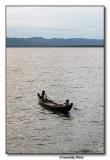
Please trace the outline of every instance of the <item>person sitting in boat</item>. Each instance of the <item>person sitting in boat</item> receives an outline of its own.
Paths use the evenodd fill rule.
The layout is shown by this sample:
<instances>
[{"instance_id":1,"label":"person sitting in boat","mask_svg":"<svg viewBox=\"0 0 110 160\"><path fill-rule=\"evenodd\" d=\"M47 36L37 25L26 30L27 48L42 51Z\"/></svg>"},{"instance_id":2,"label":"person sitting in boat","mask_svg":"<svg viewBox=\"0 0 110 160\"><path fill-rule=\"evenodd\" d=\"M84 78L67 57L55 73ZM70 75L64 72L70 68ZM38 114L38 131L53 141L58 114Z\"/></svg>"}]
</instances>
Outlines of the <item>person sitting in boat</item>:
<instances>
[{"instance_id":1,"label":"person sitting in boat","mask_svg":"<svg viewBox=\"0 0 110 160\"><path fill-rule=\"evenodd\" d=\"M42 91L41 96L43 100L45 96L45 91Z\"/></svg>"},{"instance_id":2,"label":"person sitting in boat","mask_svg":"<svg viewBox=\"0 0 110 160\"><path fill-rule=\"evenodd\" d=\"M64 103L66 107L69 106L69 100L67 99L65 103Z\"/></svg>"},{"instance_id":3,"label":"person sitting in boat","mask_svg":"<svg viewBox=\"0 0 110 160\"><path fill-rule=\"evenodd\" d=\"M45 91L42 91L41 96L43 100L47 99L47 94L46 96Z\"/></svg>"}]
</instances>

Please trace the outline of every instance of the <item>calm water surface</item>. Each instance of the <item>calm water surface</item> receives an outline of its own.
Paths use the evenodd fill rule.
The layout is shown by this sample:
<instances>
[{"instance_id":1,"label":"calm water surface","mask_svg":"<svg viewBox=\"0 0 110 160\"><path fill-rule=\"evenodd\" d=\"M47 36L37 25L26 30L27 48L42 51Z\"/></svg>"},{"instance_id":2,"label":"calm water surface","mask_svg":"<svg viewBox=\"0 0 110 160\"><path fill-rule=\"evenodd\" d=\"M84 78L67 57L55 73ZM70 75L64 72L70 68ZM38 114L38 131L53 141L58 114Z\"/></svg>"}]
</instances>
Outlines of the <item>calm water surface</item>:
<instances>
[{"instance_id":1,"label":"calm water surface","mask_svg":"<svg viewBox=\"0 0 110 160\"><path fill-rule=\"evenodd\" d=\"M6 144L6 149L7 153L104 153L104 83L103 79L104 73L104 68L103 64L104 60L104 48L7 48L7 102L6 123L7 127ZM41 107L38 103L37 92L41 92L41 90L45 90L51 98L57 102L62 103L68 98L74 103L74 107L72 109L69 114L65 115L60 113L55 113L51 111L45 109Z\"/></svg>"}]
</instances>

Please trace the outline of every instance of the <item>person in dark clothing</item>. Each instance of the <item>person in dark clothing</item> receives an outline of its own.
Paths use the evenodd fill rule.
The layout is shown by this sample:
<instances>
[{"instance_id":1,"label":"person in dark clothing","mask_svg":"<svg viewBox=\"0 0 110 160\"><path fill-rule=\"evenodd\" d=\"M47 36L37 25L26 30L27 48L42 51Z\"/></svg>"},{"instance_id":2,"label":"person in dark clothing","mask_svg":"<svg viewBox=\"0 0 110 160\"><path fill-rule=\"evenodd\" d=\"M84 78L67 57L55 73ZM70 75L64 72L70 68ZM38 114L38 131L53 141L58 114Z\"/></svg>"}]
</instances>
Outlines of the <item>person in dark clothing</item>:
<instances>
[{"instance_id":1,"label":"person in dark clothing","mask_svg":"<svg viewBox=\"0 0 110 160\"><path fill-rule=\"evenodd\" d=\"M69 106L69 100L67 99L65 103L65 106Z\"/></svg>"},{"instance_id":2,"label":"person in dark clothing","mask_svg":"<svg viewBox=\"0 0 110 160\"><path fill-rule=\"evenodd\" d=\"M41 96L43 100L45 97L45 91L42 91Z\"/></svg>"}]
</instances>

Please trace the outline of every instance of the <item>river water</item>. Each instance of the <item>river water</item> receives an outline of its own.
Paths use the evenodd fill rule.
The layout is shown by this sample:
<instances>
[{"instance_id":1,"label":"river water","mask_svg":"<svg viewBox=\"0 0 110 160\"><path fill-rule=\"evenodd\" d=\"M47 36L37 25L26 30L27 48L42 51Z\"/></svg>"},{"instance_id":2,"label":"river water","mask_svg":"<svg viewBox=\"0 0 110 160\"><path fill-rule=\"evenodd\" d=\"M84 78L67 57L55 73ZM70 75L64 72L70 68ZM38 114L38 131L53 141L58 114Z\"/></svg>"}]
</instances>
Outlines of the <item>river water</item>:
<instances>
[{"instance_id":1,"label":"river water","mask_svg":"<svg viewBox=\"0 0 110 160\"><path fill-rule=\"evenodd\" d=\"M78 154L82 153L86 154L91 153L104 153L104 48L7 48L6 52L6 56L7 70L6 68L7 80L6 82L7 86L6 96L7 101L6 110L6 152L9 153L57 153L57 154L64 153L69 153ZM43 91L41 90L45 90L49 97L59 103L64 103L67 98L74 103L72 110L67 114L55 113L51 111L47 110L39 105L37 97L37 93Z\"/></svg>"}]
</instances>

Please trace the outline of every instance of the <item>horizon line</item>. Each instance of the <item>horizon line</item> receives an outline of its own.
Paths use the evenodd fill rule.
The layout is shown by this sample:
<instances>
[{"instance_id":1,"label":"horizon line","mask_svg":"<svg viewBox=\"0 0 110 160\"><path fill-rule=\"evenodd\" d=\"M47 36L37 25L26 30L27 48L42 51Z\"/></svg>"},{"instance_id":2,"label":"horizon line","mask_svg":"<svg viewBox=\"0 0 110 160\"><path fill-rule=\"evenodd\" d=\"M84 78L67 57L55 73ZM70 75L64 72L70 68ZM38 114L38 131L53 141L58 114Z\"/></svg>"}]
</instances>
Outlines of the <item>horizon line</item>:
<instances>
[{"instance_id":1,"label":"horizon line","mask_svg":"<svg viewBox=\"0 0 110 160\"><path fill-rule=\"evenodd\" d=\"M21 39L21 38L25 39L34 38L38 38L51 39L66 39L64 40L69 39L84 39L97 40L104 40L104 38L100 39L102 38L88 38L82 37L84 38L80 37L82 38L78 37L68 38L61 38L63 37L57 38L55 37L51 38L47 38L40 36L37 37L37 36L33 37L5 37L8 38L16 38Z\"/></svg>"}]
</instances>

